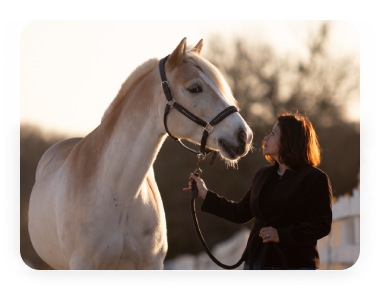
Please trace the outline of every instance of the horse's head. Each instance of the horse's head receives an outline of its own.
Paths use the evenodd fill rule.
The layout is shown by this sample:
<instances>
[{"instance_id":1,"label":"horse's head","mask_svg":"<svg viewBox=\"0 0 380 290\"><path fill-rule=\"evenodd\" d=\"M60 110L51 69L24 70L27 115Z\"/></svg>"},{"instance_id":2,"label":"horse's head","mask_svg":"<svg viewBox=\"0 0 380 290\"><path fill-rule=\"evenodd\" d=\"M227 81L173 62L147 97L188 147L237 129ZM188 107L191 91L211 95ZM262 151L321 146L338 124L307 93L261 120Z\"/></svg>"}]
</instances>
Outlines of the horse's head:
<instances>
[{"instance_id":1,"label":"horse's head","mask_svg":"<svg viewBox=\"0 0 380 290\"><path fill-rule=\"evenodd\" d=\"M234 106L238 107L237 102L233 96L231 90L217 68L200 56L203 45L203 39L194 48L188 49L186 45L186 38L184 38L170 56L165 67L167 78L169 82L172 96L175 101L204 121L209 122L218 114L226 108L230 106ZM207 147L219 151L224 158L234 163L241 157L247 154L251 145L253 134L250 128L243 119L240 114L236 112L230 115L216 125L210 134L207 141ZM203 128L182 115L176 110L172 109L168 117L168 127L171 134L177 137L199 144L202 137Z\"/></svg>"}]
</instances>

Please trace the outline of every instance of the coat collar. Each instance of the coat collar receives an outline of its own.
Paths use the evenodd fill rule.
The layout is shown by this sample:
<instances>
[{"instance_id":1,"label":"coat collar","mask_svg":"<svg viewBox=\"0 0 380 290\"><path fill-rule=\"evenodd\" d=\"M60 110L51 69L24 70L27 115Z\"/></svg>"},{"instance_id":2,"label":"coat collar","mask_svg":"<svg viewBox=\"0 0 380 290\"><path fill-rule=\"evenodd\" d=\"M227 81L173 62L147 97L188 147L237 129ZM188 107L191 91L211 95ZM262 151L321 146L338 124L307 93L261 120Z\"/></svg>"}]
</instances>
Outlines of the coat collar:
<instances>
[{"instance_id":1,"label":"coat collar","mask_svg":"<svg viewBox=\"0 0 380 290\"><path fill-rule=\"evenodd\" d=\"M306 164L308 165L293 166L293 167L289 169L289 172L295 173L302 170L303 169L308 167L312 165L310 165ZM279 169L279 164L276 160L274 166L274 167L276 171Z\"/></svg>"}]
</instances>

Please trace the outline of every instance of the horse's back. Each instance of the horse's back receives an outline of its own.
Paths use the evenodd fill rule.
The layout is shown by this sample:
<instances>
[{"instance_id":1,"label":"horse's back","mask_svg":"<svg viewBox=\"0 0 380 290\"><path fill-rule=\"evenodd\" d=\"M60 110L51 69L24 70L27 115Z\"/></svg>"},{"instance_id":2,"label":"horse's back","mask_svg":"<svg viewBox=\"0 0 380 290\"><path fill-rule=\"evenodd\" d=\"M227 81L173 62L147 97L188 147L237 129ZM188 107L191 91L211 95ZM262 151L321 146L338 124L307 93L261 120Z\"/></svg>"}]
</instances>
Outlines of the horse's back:
<instances>
[{"instance_id":1,"label":"horse's back","mask_svg":"<svg viewBox=\"0 0 380 290\"><path fill-rule=\"evenodd\" d=\"M36 180L31 195L29 206L29 232L33 246L42 259L54 268L59 269L67 268L67 262L60 249L60 245L57 231L56 212L55 208L56 204L56 194L59 189L60 178L59 174L62 167L73 148L84 138L70 138L57 143L48 149L41 158L37 167L36 174Z\"/></svg>"}]
</instances>

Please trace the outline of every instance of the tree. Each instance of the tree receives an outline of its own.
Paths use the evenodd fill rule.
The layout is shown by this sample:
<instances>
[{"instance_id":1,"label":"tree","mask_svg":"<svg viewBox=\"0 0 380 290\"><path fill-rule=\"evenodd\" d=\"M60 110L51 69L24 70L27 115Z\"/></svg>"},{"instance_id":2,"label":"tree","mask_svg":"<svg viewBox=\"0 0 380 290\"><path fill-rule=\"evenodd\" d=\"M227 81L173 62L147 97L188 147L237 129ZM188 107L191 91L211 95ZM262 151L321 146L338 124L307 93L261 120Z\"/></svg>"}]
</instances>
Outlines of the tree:
<instances>
[{"instance_id":1,"label":"tree","mask_svg":"<svg viewBox=\"0 0 380 290\"><path fill-rule=\"evenodd\" d=\"M333 59L329 54L327 48L331 27L329 22L324 22L315 34L311 33L309 42L305 44L308 48L309 54L309 62L299 59L282 59L276 56L271 47L260 43L249 44L243 37L237 37L233 44L232 53L228 53L224 44L216 35L211 43L211 48L205 57L213 63L225 76L236 98L241 106L241 114L256 131L260 130L266 126L272 126L276 120L276 115L282 111L297 110L302 113L306 113L312 122L315 128L325 128L345 123L344 104L348 98L359 97L359 70L349 58Z\"/></svg>"}]
</instances>

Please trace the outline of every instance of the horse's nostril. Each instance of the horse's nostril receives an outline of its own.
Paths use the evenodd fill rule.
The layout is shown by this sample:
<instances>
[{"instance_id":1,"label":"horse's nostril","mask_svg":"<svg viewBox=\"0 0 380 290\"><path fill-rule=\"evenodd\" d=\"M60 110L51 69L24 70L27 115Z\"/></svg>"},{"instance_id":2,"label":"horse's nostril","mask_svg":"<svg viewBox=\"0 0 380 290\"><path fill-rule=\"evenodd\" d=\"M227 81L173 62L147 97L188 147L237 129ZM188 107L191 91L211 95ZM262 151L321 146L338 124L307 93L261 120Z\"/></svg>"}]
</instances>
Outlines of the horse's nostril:
<instances>
[{"instance_id":1,"label":"horse's nostril","mask_svg":"<svg viewBox=\"0 0 380 290\"><path fill-rule=\"evenodd\" d=\"M239 142L240 140L243 141L245 143L247 143L248 139L246 132L243 130L238 134Z\"/></svg>"}]
</instances>

